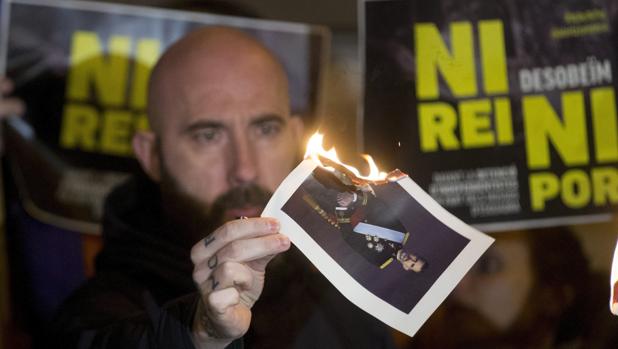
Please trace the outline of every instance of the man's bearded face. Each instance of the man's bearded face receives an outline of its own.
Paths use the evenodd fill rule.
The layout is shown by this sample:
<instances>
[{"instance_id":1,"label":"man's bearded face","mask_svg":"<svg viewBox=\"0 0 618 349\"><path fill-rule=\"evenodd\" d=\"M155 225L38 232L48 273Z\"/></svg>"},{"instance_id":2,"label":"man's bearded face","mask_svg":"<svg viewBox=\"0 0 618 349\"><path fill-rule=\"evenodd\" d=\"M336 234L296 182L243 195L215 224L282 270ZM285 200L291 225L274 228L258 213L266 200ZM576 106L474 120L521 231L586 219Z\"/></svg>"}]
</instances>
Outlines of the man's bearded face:
<instances>
[{"instance_id":1,"label":"man's bearded face","mask_svg":"<svg viewBox=\"0 0 618 349\"><path fill-rule=\"evenodd\" d=\"M165 211L171 224L180 228L178 234L189 244L193 244L210 232L226 222L244 216L258 216L261 212L272 195L272 193L254 183L250 183L233 187L216 198L212 204L207 203L183 189L178 180L171 175L163 158L161 158L161 178L160 187Z\"/></svg>"},{"instance_id":2,"label":"man's bearded face","mask_svg":"<svg viewBox=\"0 0 618 349\"><path fill-rule=\"evenodd\" d=\"M302 139L302 119L291 116L287 81L284 70L267 51L241 40L236 44L220 42L213 39L212 46L194 43L197 47L190 50L185 47L183 53L162 58L164 64L153 72L154 80L149 96L149 113L154 121L158 159L146 158L146 165L153 163L157 166L150 176L160 181L167 218L182 227L188 227L194 242L210 233L224 221L243 216L255 216L260 215L269 192L273 192L298 162L300 140Z\"/></svg>"}]
</instances>

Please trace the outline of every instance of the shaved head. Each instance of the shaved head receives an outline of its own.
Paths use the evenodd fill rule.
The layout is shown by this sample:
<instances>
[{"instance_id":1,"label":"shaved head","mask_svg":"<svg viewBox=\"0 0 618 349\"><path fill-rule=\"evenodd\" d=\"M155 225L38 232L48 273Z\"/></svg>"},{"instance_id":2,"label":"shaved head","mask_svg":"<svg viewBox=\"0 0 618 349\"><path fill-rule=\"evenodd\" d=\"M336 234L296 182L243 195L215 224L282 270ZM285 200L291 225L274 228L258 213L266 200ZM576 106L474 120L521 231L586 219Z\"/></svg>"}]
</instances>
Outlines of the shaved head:
<instances>
[{"instance_id":1,"label":"shaved head","mask_svg":"<svg viewBox=\"0 0 618 349\"><path fill-rule=\"evenodd\" d=\"M289 102L287 77L283 67L275 56L259 42L249 35L241 31L227 27L204 27L190 33L172 45L159 60L152 72L149 84L149 94L148 115L151 128L157 135L163 126L168 106L177 104L171 99L187 94L194 84L231 82L238 85L237 93L243 93L242 84L247 74L259 74L268 77L267 81L271 88L275 88Z\"/></svg>"},{"instance_id":2,"label":"shaved head","mask_svg":"<svg viewBox=\"0 0 618 349\"><path fill-rule=\"evenodd\" d=\"M206 27L192 32L168 48L154 68L149 82L148 113L151 131L138 131L133 138L134 152L148 176L160 185L166 216L177 226L185 226L178 233L189 233L182 239L191 245L206 234L209 226L242 216L258 216L270 195L298 161L303 127L300 117L291 117L286 73L282 66L266 48L252 37L238 30L220 27Z\"/></svg>"}]
</instances>

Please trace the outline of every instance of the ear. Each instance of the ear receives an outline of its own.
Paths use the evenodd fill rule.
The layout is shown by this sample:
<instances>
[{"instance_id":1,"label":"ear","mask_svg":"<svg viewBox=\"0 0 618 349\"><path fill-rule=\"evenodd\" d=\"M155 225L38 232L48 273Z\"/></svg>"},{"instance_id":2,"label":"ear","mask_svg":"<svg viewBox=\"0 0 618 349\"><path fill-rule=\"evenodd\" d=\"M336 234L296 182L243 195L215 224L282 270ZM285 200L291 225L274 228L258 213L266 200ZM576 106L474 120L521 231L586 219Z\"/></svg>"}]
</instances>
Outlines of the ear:
<instances>
[{"instance_id":1,"label":"ear","mask_svg":"<svg viewBox=\"0 0 618 349\"><path fill-rule=\"evenodd\" d=\"M150 131L137 131L132 138L132 143L133 151L143 170L153 181L158 182L160 181L160 164L159 153L157 150L156 135Z\"/></svg>"}]
</instances>

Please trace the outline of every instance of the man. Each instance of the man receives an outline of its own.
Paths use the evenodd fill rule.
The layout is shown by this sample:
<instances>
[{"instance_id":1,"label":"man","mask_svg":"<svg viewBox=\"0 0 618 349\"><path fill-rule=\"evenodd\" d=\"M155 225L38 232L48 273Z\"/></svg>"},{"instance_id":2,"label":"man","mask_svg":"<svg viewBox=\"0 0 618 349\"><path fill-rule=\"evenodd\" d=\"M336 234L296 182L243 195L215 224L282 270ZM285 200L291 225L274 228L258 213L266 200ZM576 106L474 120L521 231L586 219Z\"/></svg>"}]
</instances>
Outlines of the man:
<instances>
[{"instance_id":1,"label":"man","mask_svg":"<svg viewBox=\"0 0 618 349\"><path fill-rule=\"evenodd\" d=\"M133 140L134 152L147 178L138 178L116 189L106 201L103 226L104 248L97 260L97 274L66 301L52 326L49 346L64 348L217 348L242 346L240 339L253 324L248 341L253 347L389 347L390 338L383 328L367 315L354 308L319 277L294 263L295 254L274 266L276 272L260 303L256 305L264 287L266 266L274 256L290 248L289 238L279 232L278 221L268 218L245 218L259 215L269 196L297 162L303 129L301 118L290 116L287 81L283 68L265 48L248 36L236 30L211 27L193 32L170 47L154 68L150 81L148 113L151 131L137 133ZM254 305L262 308L252 313Z\"/></svg>"}]
</instances>

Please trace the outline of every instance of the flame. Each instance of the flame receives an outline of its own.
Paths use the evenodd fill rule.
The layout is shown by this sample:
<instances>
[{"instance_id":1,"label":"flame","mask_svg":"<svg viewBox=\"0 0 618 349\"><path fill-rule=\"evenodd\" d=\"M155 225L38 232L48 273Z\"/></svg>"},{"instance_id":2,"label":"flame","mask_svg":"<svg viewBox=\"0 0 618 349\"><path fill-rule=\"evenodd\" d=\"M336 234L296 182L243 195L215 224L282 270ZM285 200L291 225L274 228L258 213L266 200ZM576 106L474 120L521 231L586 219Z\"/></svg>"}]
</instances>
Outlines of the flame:
<instances>
[{"instance_id":1,"label":"flame","mask_svg":"<svg viewBox=\"0 0 618 349\"><path fill-rule=\"evenodd\" d=\"M344 167L353 173L358 178L371 181L379 181L387 179L387 173L380 171L378 167L370 155L363 154L362 156L368 164L369 170L369 174L366 176L361 175L359 171L355 167L345 164L338 158L337 153L334 147L328 150L323 149L323 143L324 135L316 131L308 141L305 155L305 159L309 158L322 167L330 171L334 171L334 168L324 165L320 158L321 157L328 159Z\"/></svg>"}]
</instances>

